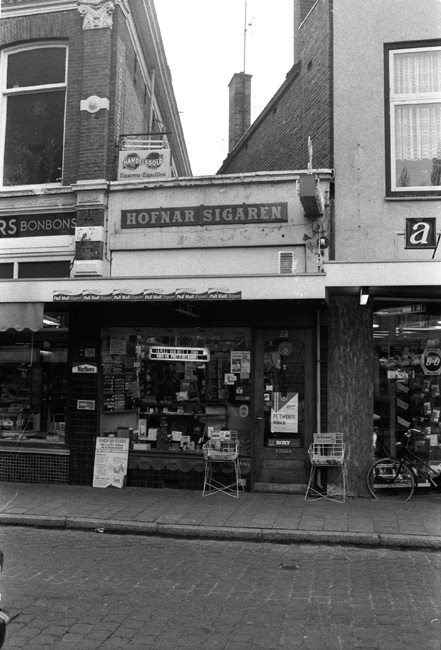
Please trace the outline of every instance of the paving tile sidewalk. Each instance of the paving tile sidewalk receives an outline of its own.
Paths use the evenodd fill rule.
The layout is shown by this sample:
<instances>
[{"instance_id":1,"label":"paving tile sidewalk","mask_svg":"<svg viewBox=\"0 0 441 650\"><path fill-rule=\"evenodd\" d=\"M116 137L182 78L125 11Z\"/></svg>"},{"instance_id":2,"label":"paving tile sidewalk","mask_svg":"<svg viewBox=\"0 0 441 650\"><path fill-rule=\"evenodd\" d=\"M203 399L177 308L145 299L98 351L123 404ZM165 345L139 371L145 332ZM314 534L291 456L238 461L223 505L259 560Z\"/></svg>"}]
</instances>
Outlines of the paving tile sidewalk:
<instances>
[{"instance_id":1,"label":"paving tile sidewalk","mask_svg":"<svg viewBox=\"0 0 441 650\"><path fill-rule=\"evenodd\" d=\"M200 492L184 490L137 488L112 488L100 489L84 486L48 485L0 482L0 525L16 525L93 530L106 532L219 539L240 539L252 541L290 543L303 542L353 544L358 545L441 549L441 492L416 494L409 503L376 502L368 498L352 498L343 504L327 500L307 501L300 494L244 493L237 500L220 493L203 498Z\"/></svg>"}]
</instances>

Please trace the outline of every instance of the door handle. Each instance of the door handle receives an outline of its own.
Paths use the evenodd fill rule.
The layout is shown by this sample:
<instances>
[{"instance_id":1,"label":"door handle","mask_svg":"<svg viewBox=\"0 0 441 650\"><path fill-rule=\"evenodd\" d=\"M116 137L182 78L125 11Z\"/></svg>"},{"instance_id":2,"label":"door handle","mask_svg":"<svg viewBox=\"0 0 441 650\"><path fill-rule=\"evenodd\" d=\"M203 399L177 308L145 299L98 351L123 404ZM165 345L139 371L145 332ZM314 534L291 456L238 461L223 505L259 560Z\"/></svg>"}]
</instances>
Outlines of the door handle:
<instances>
[{"instance_id":1,"label":"door handle","mask_svg":"<svg viewBox=\"0 0 441 650\"><path fill-rule=\"evenodd\" d=\"M258 417L255 418L256 421L263 421L263 417L258 416Z\"/></svg>"}]
</instances>

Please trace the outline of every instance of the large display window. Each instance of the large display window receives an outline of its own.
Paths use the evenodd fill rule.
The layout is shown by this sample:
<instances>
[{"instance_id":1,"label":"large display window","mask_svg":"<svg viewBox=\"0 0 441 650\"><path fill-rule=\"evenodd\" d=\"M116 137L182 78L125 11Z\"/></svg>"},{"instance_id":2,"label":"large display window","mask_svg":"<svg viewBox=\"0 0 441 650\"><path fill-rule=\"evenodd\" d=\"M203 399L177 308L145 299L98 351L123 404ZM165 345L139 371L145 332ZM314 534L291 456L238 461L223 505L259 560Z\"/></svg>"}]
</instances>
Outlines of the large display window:
<instances>
[{"instance_id":1,"label":"large display window","mask_svg":"<svg viewBox=\"0 0 441 650\"><path fill-rule=\"evenodd\" d=\"M36 332L10 330L0 335L0 436L2 441L24 442L28 441L36 444L65 443L66 403L66 383L68 336L68 314L48 313L44 315L43 328Z\"/></svg>"},{"instance_id":2,"label":"large display window","mask_svg":"<svg viewBox=\"0 0 441 650\"><path fill-rule=\"evenodd\" d=\"M375 357L374 410L374 434L375 451L378 456L395 455L395 443L401 440L404 432L411 428L418 429L421 434L415 438L415 452L429 460L439 462L441 458L441 303L415 303L406 305L379 307L374 314L373 329Z\"/></svg>"},{"instance_id":3,"label":"large display window","mask_svg":"<svg viewBox=\"0 0 441 650\"><path fill-rule=\"evenodd\" d=\"M250 429L251 344L249 330L239 328L109 328L102 331L102 410L101 427L103 435L128 436L133 451L201 453L203 443L213 430L237 430L242 454L249 454Z\"/></svg>"}]
</instances>

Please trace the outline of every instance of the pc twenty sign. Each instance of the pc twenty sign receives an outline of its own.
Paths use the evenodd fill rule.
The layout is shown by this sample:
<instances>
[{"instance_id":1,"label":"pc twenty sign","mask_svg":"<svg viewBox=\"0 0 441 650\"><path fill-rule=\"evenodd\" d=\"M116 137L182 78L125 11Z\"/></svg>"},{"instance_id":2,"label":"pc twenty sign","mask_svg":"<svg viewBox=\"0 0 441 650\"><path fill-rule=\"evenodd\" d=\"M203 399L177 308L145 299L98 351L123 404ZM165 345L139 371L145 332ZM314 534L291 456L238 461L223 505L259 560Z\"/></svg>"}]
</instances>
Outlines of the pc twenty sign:
<instances>
[{"instance_id":1,"label":"pc twenty sign","mask_svg":"<svg viewBox=\"0 0 441 650\"><path fill-rule=\"evenodd\" d=\"M173 226L205 226L228 225L239 225L284 222L288 221L287 203L276 203L243 204L225 205L203 205L197 206L125 210L121 210L121 229L153 228Z\"/></svg>"}]
</instances>

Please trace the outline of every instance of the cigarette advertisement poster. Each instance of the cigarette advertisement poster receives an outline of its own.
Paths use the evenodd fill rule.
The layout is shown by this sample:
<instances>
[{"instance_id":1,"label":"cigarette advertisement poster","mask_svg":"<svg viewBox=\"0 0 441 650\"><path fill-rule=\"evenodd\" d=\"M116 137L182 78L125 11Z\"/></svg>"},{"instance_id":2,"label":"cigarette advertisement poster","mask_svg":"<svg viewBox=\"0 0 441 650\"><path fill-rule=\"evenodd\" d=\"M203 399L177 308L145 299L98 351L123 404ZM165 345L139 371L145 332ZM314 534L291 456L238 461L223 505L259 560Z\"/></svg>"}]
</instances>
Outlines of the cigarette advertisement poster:
<instances>
[{"instance_id":1,"label":"cigarette advertisement poster","mask_svg":"<svg viewBox=\"0 0 441 650\"><path fill-rule=\"evenodd\" d=\"M275 392L273 396L273 405L271 409L271 433L298 433L298 393L287 393Z\"/></svg>"},{"instance_id":2,"label":"cigarette advertisement poster","mask_svg":"<svg viewBox=\"0 0 441 650\"><path fill-rule=\"evenodd\" d=\"M98 437L96 441L95 458L93 480L93 487L103 488L111 486L119 488L124 487L127 474L129 443L129 438L118 438Z\"/></svg>"}]
</instances>

